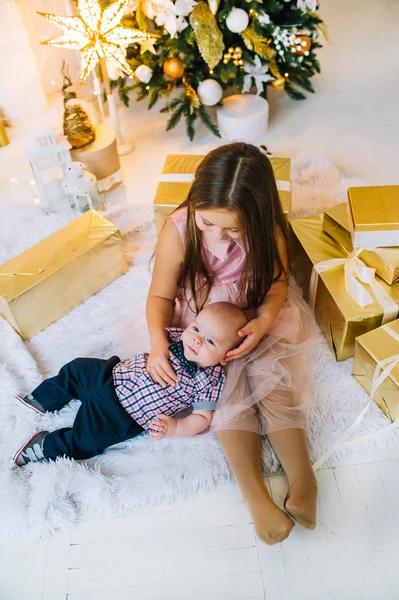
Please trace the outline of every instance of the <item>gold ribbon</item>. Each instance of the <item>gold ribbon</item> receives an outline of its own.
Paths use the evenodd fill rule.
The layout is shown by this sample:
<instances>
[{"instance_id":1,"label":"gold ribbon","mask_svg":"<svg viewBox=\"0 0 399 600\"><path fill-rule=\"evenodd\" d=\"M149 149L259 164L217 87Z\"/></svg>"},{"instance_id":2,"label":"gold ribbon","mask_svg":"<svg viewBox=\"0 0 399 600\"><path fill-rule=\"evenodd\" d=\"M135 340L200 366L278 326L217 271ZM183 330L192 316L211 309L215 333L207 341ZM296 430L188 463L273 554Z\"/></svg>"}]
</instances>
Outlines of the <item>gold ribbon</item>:
<instances>
[{"instance_id":1,"label":"gold ribbon","mask_svg":"<svg viewBox=\"0 0 399 600\"><path fill-rule=\"evenodd\" d=\"M366 266L358 257L363 249L359 248L348 254L347 258L339 258L331 259L318 263L313 266L310 282L309 293L309 303L314 311L317 290L318 278L319 274L344 265L345 286L346 292L361 308L374 303L374 299L363 285L366 284L370 287L377 301L380 305L383 311L382 325L396 319L398 312L398 308L395 302L389 295L375 278L375 269Z\"/></svg>"}]
</instances>

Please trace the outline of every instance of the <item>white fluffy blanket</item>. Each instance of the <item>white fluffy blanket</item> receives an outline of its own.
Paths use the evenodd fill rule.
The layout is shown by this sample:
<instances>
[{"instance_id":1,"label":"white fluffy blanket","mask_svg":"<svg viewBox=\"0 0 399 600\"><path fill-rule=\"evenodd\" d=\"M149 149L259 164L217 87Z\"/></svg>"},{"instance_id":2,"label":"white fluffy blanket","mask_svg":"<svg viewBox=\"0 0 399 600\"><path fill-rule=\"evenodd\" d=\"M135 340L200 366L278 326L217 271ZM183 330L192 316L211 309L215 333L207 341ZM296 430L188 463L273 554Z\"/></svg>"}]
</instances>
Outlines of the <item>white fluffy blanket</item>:
<instances>
[{"instance_id":1,"label":"white fluffy blanket","mask_svg":"<svg viewBox=\"0 0 399 600\"><path fill-rule=\"evenodd\" d=\"M197 438L156 442L144 436L109 449L103 456L80 463L65 459L46 464L37 464L21 469L13 465L11 457L20 444L39 427L52 430L72 423L79 402L73 403L55 416L38 417L13 403L15 393L27 393L45 377L52 375L66 362L77 356L108 357L114 353L124 356L129 352L142 351L147 344L145 329L144 304L150 277L148 265L156 239L151 207L134 204L108 206L106 216L119 226L125 238L130 258L130 271L28 342L23 342L7 323L0 320L0 534L38 538L51 534L56 528L71 526L84 514L103 516L121 515L138 510L149 510L161 501L170 502L230 480L231 475L216 439L210 435ZM309 366L308 378L314 393L315 403L309 424L309 441L312 459L316 459L343 434L370 399L351 376L351 361L337 363L321 335L318 352ZM355 182L343 179L331 163L321 158L299 157L293 161L294 210L297 216L316 213L344 199L347 186ZM47 215L34 205L22 204L13 206L2 203L0 226L0 264L67 223L76 216L73 212ZM385 426L388 421L374 404L357 431L358 436ZM346 453L365 452L376 446L396 444L399 438L396 432L350 449ZM280 466L265 439L263 456L266 471L275 471Z\"/></svg>"}]
</instances>

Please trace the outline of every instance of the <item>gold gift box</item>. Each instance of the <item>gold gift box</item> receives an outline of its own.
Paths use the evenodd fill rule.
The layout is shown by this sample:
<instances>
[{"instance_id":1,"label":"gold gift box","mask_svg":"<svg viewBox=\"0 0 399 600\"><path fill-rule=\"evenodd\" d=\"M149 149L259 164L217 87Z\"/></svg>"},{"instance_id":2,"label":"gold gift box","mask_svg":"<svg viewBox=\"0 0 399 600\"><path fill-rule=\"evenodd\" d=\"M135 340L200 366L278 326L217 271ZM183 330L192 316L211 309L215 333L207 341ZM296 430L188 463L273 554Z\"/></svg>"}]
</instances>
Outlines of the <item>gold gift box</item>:
<instances>
[{"instance_id":1,"label":"gold gift box","mask_svg":"<svg viewBox=\"0 0 399 600\"><path fill-rule=\"evenodd\" d=\"M377 274L387 283L391 285L399 281L399 248L378 248L372 251L370 250L363 250L359 256L366 265L375 269ZM347 203L342 203L326 211L323 216L323 230L346 249L348 252L352 252L352 240L349 226L348 207Z\"/></svg>"},{"instance_id":2,"label":"gold gift box","mask_svg":"<svg viewBox=\"0 0 399 600\"><path fill-rule=\"evenodd\" d=\"M166 219L180 204L186 200L194 178L196 170L203 159L204 155L169 154L166 158L153 203L156 225L159 234ZM288 220L290 215L291 205L291 163L289 158L283 158L271 157L270 161L272 165L277 182L280 197L284 212Z\"/></svg>"},{"instance_id":3,"label":"gold gift box","mask_svg":"<svg viewBox=\"0 0 399 600\"><path fill-rule=\"evenodd\" d=\"M388 333L384 327L380 327L357 338L356 340L355 351L352 374L369 394L370 393L373 379L376 368L378 362L392 357L399 354L399 343ZM374 400L384 413L393 421L399 420L399 363L392 370L377 389L374 395ZM399 335L399 320L389 323L389 328Z\"/></svg>"},{"instance_id":4,"label":"gold gift box","mask_svg":"<svg viewBox=\"0 0 399 600\"><path fill-rule=\"evenodd\" d=\"M383 310L377 301L362 308L346 291L345 286L344 265L320 273L318 277L314 308L315 316L328 343L339 361L344 360L354 355L355 338L380 326L383 319ZM322 230L322 216L315 216L290 222L290 249L292 260L292 271L297 282L303 290L305 299L309 301L309 287L313 266L327 260L337 258L341 259L347 256L345 250L335 243L333 239ZM399 307L399 284L389 286L376 276L376 279ZM374 297L370 287L365 284L365 289ZM392 320L397 317L393 315Z\"/></svg>"},{"instance_id":5,"label":"gold gift box","mask_svg":"<svg viewBox=\"0 0 399 600\"><path fill-rule=\"evenodd\" d=\"M102 217L96 211L90 211L0 266L0 314L5 317L20 335L27 340L44 329L127 271L128 266L120 234L117 227Z\"/></svg>"},{"instance_id":6,"label":"gold gift box","mask_svg":"<svg viewBox=\"0 0 399 600\"><path fill-rule=\"evenodd\" d=\"M390 186L376 186L348 188L349 212L349 221L352 237L353 247L371 249L379 247L386 247L399 246L399 185Z\"/></svg>"}]
</instances>

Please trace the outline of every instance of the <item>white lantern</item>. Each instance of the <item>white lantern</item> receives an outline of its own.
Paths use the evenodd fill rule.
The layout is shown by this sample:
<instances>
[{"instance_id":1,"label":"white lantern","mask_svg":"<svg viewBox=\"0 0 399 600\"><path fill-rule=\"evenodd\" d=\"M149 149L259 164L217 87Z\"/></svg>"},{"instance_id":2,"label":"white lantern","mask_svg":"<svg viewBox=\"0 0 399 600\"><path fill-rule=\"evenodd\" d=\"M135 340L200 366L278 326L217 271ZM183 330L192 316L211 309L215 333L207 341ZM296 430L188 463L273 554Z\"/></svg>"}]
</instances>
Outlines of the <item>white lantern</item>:
<instances>
[{"instance_id":1,"label":"white lantern","mask_svg":"<svg viewBox=\"0 0 399 600\"><path fill-rule=\"evenodd\" d=\"M27 154L36 182L40 202L44 210L48 212L62 210L68 207L68 202L61 185L62 181L65 176L67 167L71 164L71 159L69 151L71 147L70 143L62 135L58 141L53 132L49 132L48 134L36 139L33 145L27 148Z\"/></svg>"},{"instance_id":2,"label":"white lantern","mask_svg":"<svg viewBox=\"0 0 399 600\"><path fill-rule=\"evenodd\" d=\"M223 94L223 90L220 84L216 80L212 79L206 79L199 84L197 91L199 97L202 104L206 106L212 106L217 104L221 99Z\"/></svg>"},{"instance_id":3,"label":"white lantern","mask_svg":"<svg viewBox=\"0 0 399 600\"><path fill-rule=\"evenodd\" d=\"M244 31L247 27L249 22L249 17L247 13L242 9L238 8L233 8L230 12L226 20L226 25L228 29L232 32L236 33L240 33Z\"/></svg>"},{"instance_id":4,"label":"white lantern","mask_svg":"<svg viewBox=\"0 0 399 600\"><path fill-rule=\"evenodd\" d=\"M97 208L98 204L97 191L96 185L97 179L93 174L84 169L84 164L80 162L73 162L68 166L66 176L62 183L62 187L67 197L69 203L77 212L83 212Z\"/></svg>"}]
</instances>

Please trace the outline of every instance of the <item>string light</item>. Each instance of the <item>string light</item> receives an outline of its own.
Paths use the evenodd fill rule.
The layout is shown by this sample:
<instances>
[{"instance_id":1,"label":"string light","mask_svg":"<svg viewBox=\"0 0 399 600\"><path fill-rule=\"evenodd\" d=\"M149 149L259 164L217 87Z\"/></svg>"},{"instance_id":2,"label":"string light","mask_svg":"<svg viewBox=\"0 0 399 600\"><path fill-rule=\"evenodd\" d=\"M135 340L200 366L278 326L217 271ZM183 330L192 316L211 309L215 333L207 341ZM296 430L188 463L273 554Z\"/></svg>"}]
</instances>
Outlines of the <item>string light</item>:
<instances>
[{"instance_id":1,"label":"string light","mask_svg":"<svg viewBox=\"0 0 399 600\"><path fill-rule=\"evenodd\" d=\"M79 16L59 16L47 13L37 12L46 19L63 30L63 34L40 43L47 45L81 51L81 63L80 82L83 83L100 59L111 61L127 75L133 76L133 71L125 58L124 49L135 42L140 43L159 36L119 25L128 4L129 0L116 0L104 9L100 7L99 0L78 0Z\"/></svg>"}]
</instances>

